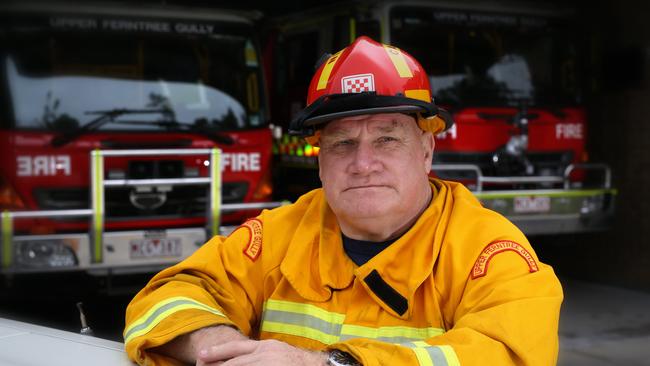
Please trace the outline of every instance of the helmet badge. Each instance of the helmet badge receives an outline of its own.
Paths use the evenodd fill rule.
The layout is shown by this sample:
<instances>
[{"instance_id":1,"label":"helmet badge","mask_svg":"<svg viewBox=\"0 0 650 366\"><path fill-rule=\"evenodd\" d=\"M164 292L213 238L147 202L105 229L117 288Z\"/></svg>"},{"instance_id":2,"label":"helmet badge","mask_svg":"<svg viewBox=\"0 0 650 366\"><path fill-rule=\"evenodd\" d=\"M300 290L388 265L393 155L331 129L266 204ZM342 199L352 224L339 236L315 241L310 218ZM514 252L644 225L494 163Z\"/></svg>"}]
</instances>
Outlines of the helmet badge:
<instances>
[{"instance_id":1,"label":"helmet badge","mask_svg":"<svg viewBox=\"0 0 650 366\"><path fill-rule=\"evenodd\" d=\"M342 93L355 93L368 92L375 91L374 77L373 74L367 73L369 74L360 74L343 77L341 80L341 87Z\"/></svg>"}]
</instances>

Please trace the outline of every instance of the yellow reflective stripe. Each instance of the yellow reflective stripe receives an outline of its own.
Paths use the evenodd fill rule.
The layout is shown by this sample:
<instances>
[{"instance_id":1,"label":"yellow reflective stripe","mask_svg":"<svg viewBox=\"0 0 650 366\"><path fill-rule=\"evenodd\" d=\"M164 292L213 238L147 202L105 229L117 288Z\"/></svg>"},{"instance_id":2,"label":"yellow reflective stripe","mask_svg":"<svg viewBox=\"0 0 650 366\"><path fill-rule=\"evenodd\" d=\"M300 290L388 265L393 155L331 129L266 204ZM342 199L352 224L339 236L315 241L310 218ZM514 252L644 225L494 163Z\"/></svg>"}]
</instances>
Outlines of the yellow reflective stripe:
<instances>
[{"instance_id":1,"label":"yellow reflective stripe","mask_svg":"<svg viewBox=\"0 0 650 366\"><path fill-rule=\"evenodd\" d=\"M456 354L451 345L442 345L437 347L442 350L442 351L445 356L446 359L449 366L460 366L460 363Z\"/></svg>"},{"instance_id":2,"label":"yellow reflective stripe","mask_svg":"<svg viewBox=\"0 0 650 366\"><path fill-rule=\"evenodd\" d=\"M460 366L459 361L452 347L448 345L443 345L433 346L423 341L417 341L401 344L403 346L411 348L418 360L419 365L424 366Z\"/></svg>"},{"instance_id":3,"label":"yellow reflective stripe","mask_svg":"<svg viewBox=\"0 0 650 366\"><path fill-rule=\"evenodd\" d=\"M426 89L414 89L410 90L405 90L405 97L421 100L427 102L431 102L431 100L430 91Z\"/></svg>"},{"instance_id":4,"label":"yellow reflective stripe","mask_svg":"<svg viewBox=\"0 0 650 366\"><path fill-rule=\"evenodd\" d=\"M313 305L279 300L267 300L264 304L263 308L262 323L260 328L262 331L293 335L307 338L318 341L325 344L331 344L338 341L341 330L341 325L345 318L345 314L330 312Z\"/></svg>"},{"instance_id":5,"label":"yellow reflective stripe","mask_svg":"<svg viewBox=\"0 0 650 366\"><path fill-rule=\"evenodd\" d=\"M415 354L417 359L420 366L434 366L434 365L427 351L423 348L413 348L412 350Z\"/></svg>"},{"instance_id":6,"label":"yellow reflective stripe","mask_svg":"<svg viewBox=\"0 0 650 366\"><path fill-rule=\"evenodd\" d=\"M125 330L124 335L125 343L129 342L135 338L148 333L152 329L168 316L182 310L191 309L203 310L219 316L226 317L223 313L216 309L212 308L193 299L185 297L172 297L164 300L156 304L151 308L142 316L135 321Z\"/></svg>"},{"instance_id":7,"label":"yellow reflective stripe","mask_svg":"<svg viewBox=\"0 0 650 366\"><path fill-rule=\"evenodd\" d=\"M12 252L13 225L13 220L8 210L4 210L2 213L2 250L2 267L5 268L9 267L11 265L13 253Z\"/></svg>"},{"instance_id":8,"label":"yellow reflective stripe","mask_svg":"<svg viewBox=\"0 0 650 366\"><path fill-rule=\"evenodd\" d=\"M257 74L255 73L250 73L248 77L246 82L247 92L247 99L249 111L255 113L259 112L259 94Z\"/></svg>"},{"instance_id":9,"label":"yellow reflective stripe","mask_svg":"<svg viewBox=\"0 0 650 366\"><path fill-rule=\"evenodd\" d=\"M387 45L383 45L385 50L390 58L398 73L400 77L406 78L407 77L413 77L413 75L405 60L404 56L401 51L397 48L392 46Z\"/></svg>"},{"instance_id":10,"label":"yellow reflective stripe","mask_svg":"<svg viewBox=\"0 0 650 366\"><path fill-rule=\"evenodd\" d=\"M286 334L309 338L327 344L354 338L364 338L398 344L426 339L443 334L444 329L431 327L421 328L398 326L372 327L344 324L345 314L330 312L314 305L280 300L267 300L264 304L261 325L262 331Z\"/></svg>"},{"instance_id":11,"label":"yellow reflective stripe","mask_svg":"<svg viewBox=\"0 0 650 366\"><path fill-rule=\"evenodd\" d=\"M245 61L247 66L249 66L253 67L258 66L257 56L255 48L250 40L247 40L247 41L245 45Z\"/></svg>"},{"instance_id":12,"label":"yellow reflective stripe","mask_svg":"<svg viewBox=\"0 0 650 366\"><path fill-rule=\"evenodd\" d=\"M319 90L325 89L329 80L330 75L335 64L340 55L344 51L339 51L328 59L321 73L316 89Z\"/></svg>"},{"instance_id":13,"label":"yellow reflective stripe","mask_svg":"<svg viewBox=\"0 0 650 366\"><path fill-rule=\"evenodd\" d=\"M221 187L222 183L221 162L221 150L217 148L212 148L210 154L210 174L211 182L210 187L211 191L210 194L211 198L210 207L210 228L212 236L219 234L221 203Z\"/></svg>"},{"instance_id":14,"label":"yellow reflective stripe","mask_svg":"<svg viewBox=\"0 0 650 366\"><path fill-rule=\"evenodd\" d=\"M92 208L93 214L93 240L94 244L93 255L93 263L101 263L103 255L103 246L104 204L104 196L103 192L104 188L104 179L103 174L104 170L103 159L99 149L95 149L92 153L92 157L94 161L95 172L93 172L94 204Z\"/></svg>"},{"instance_id":15,"label":"yellow reflective stripe","mask_svg":"<svg viewBox=\"0 0 650 366\"><path fill-rule=\"evenodd\" d=\"M345 315L340 313L330 312L313 305L279 300L267 300L264 305L264 309L282 311L312 316L332 324L342 324L345 318Z\"/></svg>"},{"instance_id":16,"label":"yellow reflective stripe","mask_svg":"<svg viewBox=\"0 0 650 366\"><path fill-rule=\"evenodd\" d=\"M290 324L274 322L264 321L261 327L262 331L279 333L303 337L318 341L327 345L337 342L340 337L337 335L331 335L323 332L317 329L306 327L299 325Z\"/></svg>"},{"instance_id":17,"label":"yellow reflective stripe","mask_svg":"<svg viewBox=\"0 0 650 366\"><path fill-rule=\"evenodd\" d=\"M396 340L395 344L408 340L426 339L443 334L444 330L440 328L435 328L431 327L427 328L421 328L398 326L377 327L375 328L348 324L344 324L342 328L342 337L346 338L359 337L375 339L398 338L407 338L403 340Z\"/></svg>"}]
</instances>

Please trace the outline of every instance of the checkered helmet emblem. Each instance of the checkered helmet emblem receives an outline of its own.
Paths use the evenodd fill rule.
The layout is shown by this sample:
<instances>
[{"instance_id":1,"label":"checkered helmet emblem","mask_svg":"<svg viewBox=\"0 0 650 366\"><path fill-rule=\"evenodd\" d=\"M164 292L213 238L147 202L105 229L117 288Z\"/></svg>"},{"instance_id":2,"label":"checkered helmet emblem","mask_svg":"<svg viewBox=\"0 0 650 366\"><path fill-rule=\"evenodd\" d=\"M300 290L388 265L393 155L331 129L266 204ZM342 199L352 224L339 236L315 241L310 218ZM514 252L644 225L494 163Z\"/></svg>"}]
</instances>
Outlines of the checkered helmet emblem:
<instances>
[{"instance_id":1,"label":"checkered helmet emblem","mask_svg":"<svg viewBox=\"0 0 650 366\"><path fill-rule=\"evenodd\" d=\"M371 91L375 91L374 77L373 74L358 74L344 77L341 79L342 87L342 93L358 93Z\"/></svg>"}]
</instances>

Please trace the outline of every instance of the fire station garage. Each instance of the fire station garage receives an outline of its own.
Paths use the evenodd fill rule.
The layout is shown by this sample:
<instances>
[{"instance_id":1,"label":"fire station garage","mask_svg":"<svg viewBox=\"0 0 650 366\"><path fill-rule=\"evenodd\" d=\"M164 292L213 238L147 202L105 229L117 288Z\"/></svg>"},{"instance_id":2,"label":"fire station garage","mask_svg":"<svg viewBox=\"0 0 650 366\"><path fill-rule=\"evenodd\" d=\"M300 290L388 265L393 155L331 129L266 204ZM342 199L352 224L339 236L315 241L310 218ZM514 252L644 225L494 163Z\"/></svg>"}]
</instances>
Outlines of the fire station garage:
<instances>
[{"instance_id":1,"label":"fire station garage","mask_svg":"<svg viewBox=\"0 0 650 366\"><path fill-rule=\"evenodd\" d=\"M563 1L484 0L360 1L138 1L72 1L66 2L6 1L0 9L0 365L129 364L124 348L125 309L133 297L158 272L190 256L215 235L227 236L240 228L248 230L251 243L242 253L254 261L263 251L256 217L261 211L291 204L304 194L320 187L318 128L294 122L314 117L304 111L347 93L381 93L379 77L369 72L337 80L337 92L322 98L307 96L322 93L345 54L336 53L364 36L382 44L401 78L410 73L404 56L418 60L429 88L391 96L434 100L441 128L436 134L430 178L462 183L481 205L507 218L525 234L539 260L553 267L564 293L559 322L559 366L650 365L650 199L650 80L650 3L641 0ZM22 353L29 343L52 350L53 354Z\"/></svg>"}]
</instances>

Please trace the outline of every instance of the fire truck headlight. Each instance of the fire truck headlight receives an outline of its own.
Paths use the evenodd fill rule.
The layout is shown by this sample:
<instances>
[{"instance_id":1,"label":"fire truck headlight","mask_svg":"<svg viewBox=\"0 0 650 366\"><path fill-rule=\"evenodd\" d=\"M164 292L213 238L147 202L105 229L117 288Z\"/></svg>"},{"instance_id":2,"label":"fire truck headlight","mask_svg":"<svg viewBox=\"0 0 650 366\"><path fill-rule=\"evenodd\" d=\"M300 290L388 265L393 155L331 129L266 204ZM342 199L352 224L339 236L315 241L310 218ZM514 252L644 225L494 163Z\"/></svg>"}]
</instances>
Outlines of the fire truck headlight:
<instances>
[{"instance_id":1,"label":"fire truck headlight","mask_svg":"<svg viewBox=\"0 0 650 366\"><path fill-rule=\"evenodd\" d=\"M604 204L602 196L591 196L593 197L588 197L583 200L581 210L580 209L581 214L586 215L594 213L602 210Z\"/></svg>"},{"instance_id":2,"label":"fire truck headlight","mask_svg":"<svg viewBox=\"0 0 650 366\"><path fill-rule=\"evenodd\" d=\"M70 247L64 244L61 240L53 239L45 239L41 240L33 240L17 242L16 253L16 266L26 268L62 268L75 266L78 262L74 252Z\"/></svg>"},{"instance_id":3,"label":"fire truck headlight","mask_svg":"<svg viewBox=\"0 0 650 366\"><path fill-rule=\"evenodd\" d=\"M509 140L506 145L506 151L510 154L516 156L521 156L525 151L528 147L528 137L525 135L515 135L517 136L512 136Z\"/></svg>"}]
</instances>

